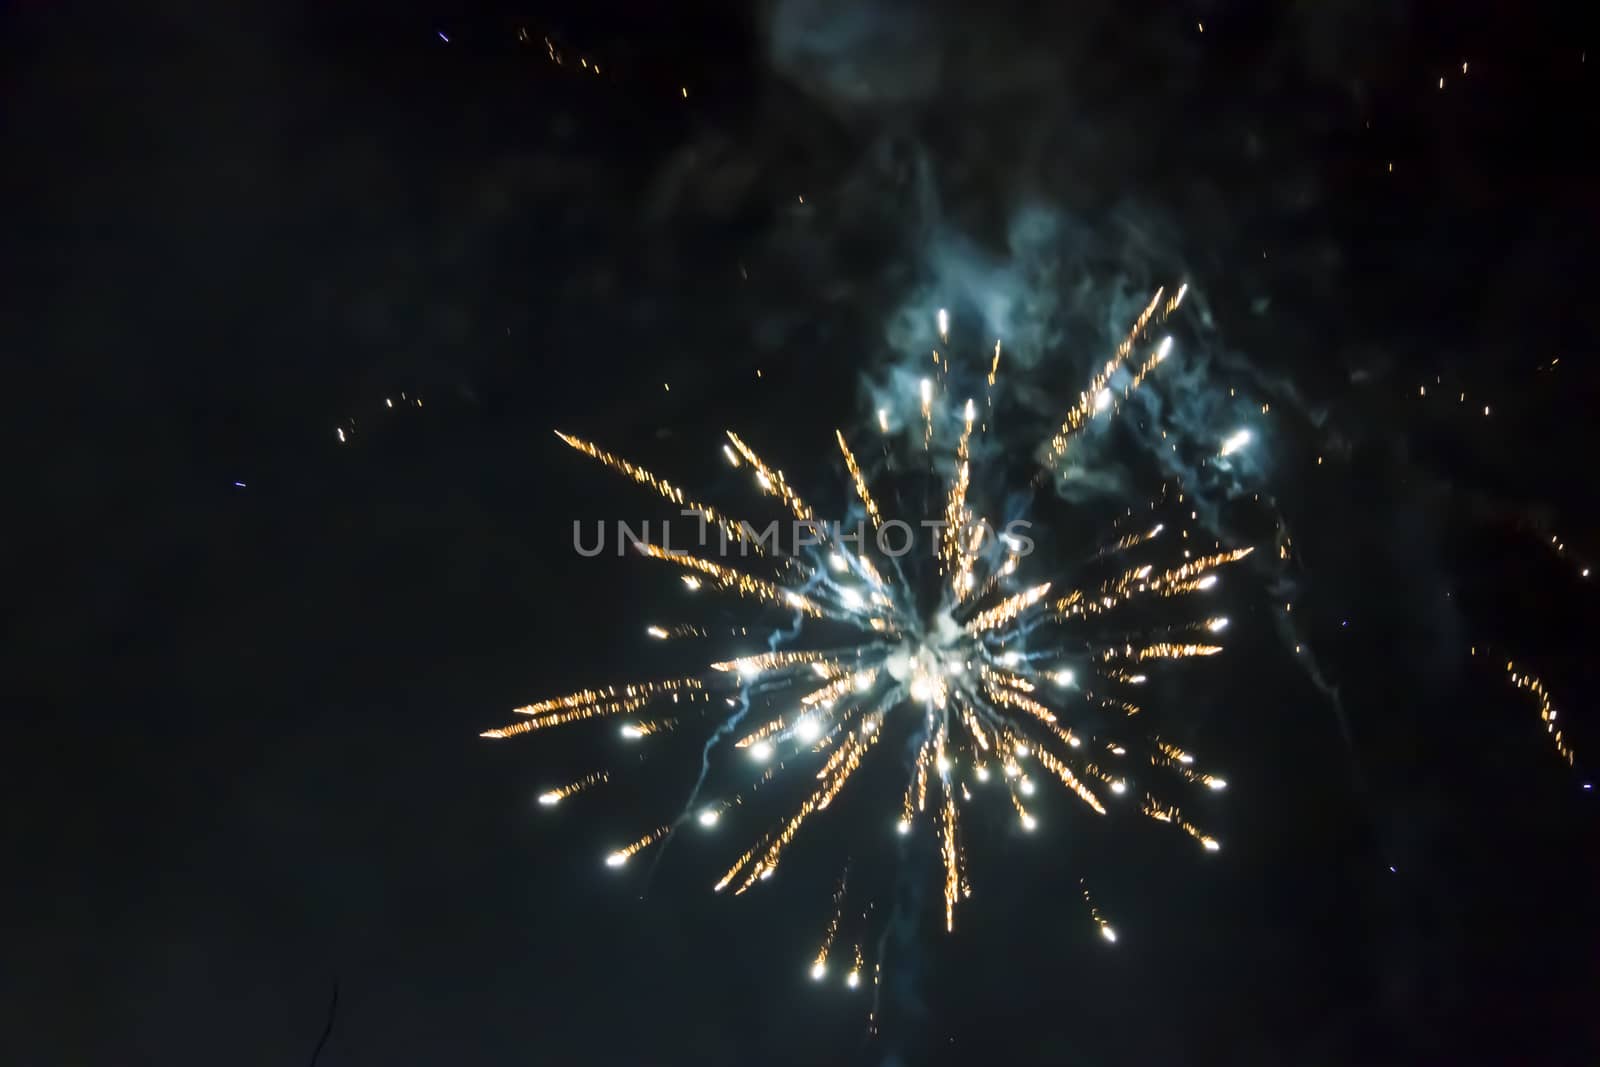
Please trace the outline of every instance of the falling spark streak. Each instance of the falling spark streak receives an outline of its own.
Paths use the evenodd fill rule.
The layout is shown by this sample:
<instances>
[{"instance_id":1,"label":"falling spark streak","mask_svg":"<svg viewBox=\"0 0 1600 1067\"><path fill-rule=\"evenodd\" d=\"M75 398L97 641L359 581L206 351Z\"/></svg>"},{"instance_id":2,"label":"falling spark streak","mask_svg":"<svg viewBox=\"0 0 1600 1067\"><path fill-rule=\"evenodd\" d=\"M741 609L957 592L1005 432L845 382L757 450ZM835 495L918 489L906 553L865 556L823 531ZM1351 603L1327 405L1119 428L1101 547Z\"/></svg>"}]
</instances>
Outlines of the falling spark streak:
<instances>
[{"instance_id":1,"label":"falling spark streak","mask_svg":"<svg viewBox=\"0 0 1600 1067\"><path fill-rule=\"evenodd\" d=\"M1218 582L1214 570L1249 556L1250 546L1188 554L1190 528L1168 534L1152 517L1094 555L1095 576L1051 599L1052 581L1013 591L1023 551L1012 538L988 547L977 501L995 496L970 445L981 409L969 398L947 412L950 358L934 352L935 373L918 383L924 450L932 451L937 427L941 452L928 468L949 472L941 492L944 523L937 549L939 602L929 612L898 562L881 574L863 549L842 538L786 560L771 579L645 541L632 541L642 555L676 565L690 590L709 585L795 614L790 629L773 631L764 650L712 661L703 674L573 692L518 708L519 721L482 733L496 739L597 719L628 716L605 733L629 743L693 722L692 713L716 711L724 716L703 748L702 776L676 818L607 856L615 868L692 820L706 830L724 825L763 783L810 776L803 800L740 852L712 889L740 894L773 875L807 821L831 806L883 736L891 733L915 754L904 779L896 832L908 835L926 812L939 845L946 929L953 930L955 906L973 892L966 873L960 807L1004 792L1026 834L1041 826L1027 806L1047 773L1097 815L1130 790L1126 767L1148 760L1175 789L1223 789L1225 782L1196 769L1189 753L1154 737L1109 738L1074 720L1078 708L1092 708L1097 719L1142 713L1120 694L1144 681L1139 662L1214 655L1221 645L1189 639L1222 635L1226 618L1181 622L1141 637L1082 625L1137 599L1160 600L1204 593ZM1168 298L1158 289L1109 360L1098 367L1045 450L1052 466L1096 412L1108 412L1171 355L1174 342L1146 334L1157 318L1177 311L1187 286ZM697 512L731 539L764 548L747 523L737 523L641 467L568 434L561 441L674 503ZM845 929L845 876L841 874L823 940L811 962L813 978L826 978L837 947L854 942L841 984L855 989L865 977L864 930ZM797 520L814 523L812 510L779 471L731 430L721 448L733 469L748 468L762 494L777 498ZM698 796L713 755L734 755L747 786L706 804ZM781 646L799 637L802 617L861 631L861 637L814 651ZM886 525L868 478L840 429L835 432L852 487L876 530ZM1221 847L1165 801L1146 793L1142 813L1180 828L1211 852ZM1506 665L1513 683L1534 692L1561 754L1571 763L1542 684ZM610 771L598 771L538 795L547 808L610 779ZM982 428L990 429L1002 347L996 339L988 369ZM704 626L645 626L653 640L712 636ZM880 939L870 975L874 996L868 1029L877 1029L884 940ZM1108 942L1117 937L1084 890L1091 916ZM1184 502L1164 485L1149 510ZM948 312L937 318L941 350L950 342ZM890 409L876 411L880 432L890 434ZM1068 626L1078 631L1070 642L1045 636ZM1158 547L1185 558L1137 558ZM734 626L727 636L756 639L755 630ZM647 717L670 701L672 717Z\"/></svg>"},{"instance_id":2,"label":"falling spark streak","mask_svg":"<svg viewBox=\"0 0 1600 1067\"><path fill-rule=\"evenodd\" d=\"M614 867L620 867L636 854L662 838L671 830L671 824L664 824L644 835L628 845L610 854L606 860L606 865Z\"/></svg>"},{"instance_id":3,"label":"falling spark streak","mask_svg":"<svg viewBox=\"0 0 1600 1067\"><path fill-rule=\"evenodd\" d=\"M941 854L945 869L944 900L947 933L953 930L954 909L959 895L962 882L956 834L957 830L957 815L953 797L946 781L942 826Z\"/></svg>"},{"instance_id":4,"label":"falling spark streak","mask_svg":"<svg viewBox=\"0 0 1600 1067\"><path fill-rule=\"evenodd\" d=\"M593 786L607 782L610 774L604 771L597 771L565 785L547 791L539 796L539 804L546 806L552 806Z\"/></svg>"},{"instance_id":5,"label":"falling spark streak","mask_svg":"<svg viewBox=\"0 0 1600 1067\"><path fill-rule=\"evenodd\" d=\"M725 536L736 542L746 540L740 526L722 515L709 505L687 498L682 489L648 471L589 442L556 430L555 435L569 446L656 492L664 498L684 508L698 512L709 522L719 527ZM762 546L756 541L755 547L758 554L763 552Z\"/></svg>"},{"instance_id":6,"label":"falling spark streak","mask_svg":"<svg viewBox=\"0 0 1600 1067\"><path fill-rule=\"evenodd\" d=\"M1117 939L1116 933L1094 903L1082 879L1080 879L1080 885L1085 903L1089 910L1092 919L1095 923L1102 937L1109 942L1115 943Z\"/></svg>"},{"instance_id":7,"label":"falling spark streak","mask_svg":"<svg viewBox=\"0 0 1600 1067\"><path fill-rule=\"evenodd\" d=\"M1562 730L1557 726L1558 712L1553 706L1547 689L1539 678L1516 670L1514 662L1507 661L1505 668L1509 680L1514 687L1528 690L1538 700L1540 717L1552 739L1553 744L1559 756L1570 766L1575 764L1575 752L1564 742Z\"/></svg>"},{"instance_id":8,"label":"falling spark streak","mask_svg":"<svg viewBox=\"0 0 1600 1067\"><path fill-rule=\"evenodd\" d=\"M1208 851L1217 851L1221 848L1218 842L1181 817L1179 810L1172 806L1164 806L1152 797L1147 796L1142 812L1151 818L1176 825L1198 841Z\"/></svg>"},{"instance_id":9,"label":"falling spark streak","mask_svg":"<svg viewBox=\"0 0 1600 1067\"><path fill-rule=\"evenodd\" d=\"M848 876L848 866L841 874L832 898L833 910L830 920L825 930L824 937L812 964L811 977L815 980L819 980L825 975L828 954L837 935L842 914Z\"/></svg>"}]
</instances>

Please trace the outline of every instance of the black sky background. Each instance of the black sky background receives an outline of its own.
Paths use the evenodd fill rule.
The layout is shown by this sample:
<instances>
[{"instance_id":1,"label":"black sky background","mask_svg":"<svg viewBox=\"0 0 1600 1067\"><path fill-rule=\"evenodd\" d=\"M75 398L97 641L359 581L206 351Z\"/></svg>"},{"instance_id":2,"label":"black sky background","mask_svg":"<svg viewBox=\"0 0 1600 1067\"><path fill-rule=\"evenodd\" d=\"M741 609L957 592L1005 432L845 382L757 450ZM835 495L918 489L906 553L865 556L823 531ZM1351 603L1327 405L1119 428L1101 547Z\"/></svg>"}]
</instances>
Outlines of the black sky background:
<instances>
[{"instance_id":1,"label":"black sky background","mask_svg":"<svg viewBox=\"0 0 1600 1067\"><path fill-rule=\"evenodd\" d=\"M1586 58L1593 16L1553 5L912 6L793 3L777 7L594 4L489 12L174 9L138 18L63 4L15 4L5 32L9 452L13 459L6 831L12 889L0 990L0 1058L9 1063L306 1063L338 982L338 1013L320 1064L885 1062L1594 1063L1598 1055L1595 803L1595 593L1577 574L1600 550L1594 495L1595 67ZM1231 789L1207 815L1227 849L1205 858L1137 820L1077 821L1026 843L996 822L953 939L925 928L890 964L884 1037L865 1041L863 1001L803 978L838 864L838 842L802 840L773 884L730 903L704 891L729 842L676 844L648 890L597 865L604 847L649 819L635 793L617 789L558 819L541 818L534 795L595 758L581 742L488 744L476 736L526 700L661 667L640 626L676 610L675 579L630 560L573 558L571 520L660 514L549 434L570 428L715 494L734 483L713 461L721 427L747 429L799 484L842 506L828 435L869 417L856 382L888 359L894 316L927 281L930 231L957 232L998 260L1023 202L1048 203L1077 235L1062 276L1095 281L1059 311L1085 315L1108 294L1187 277L1228 380L1282 411L1269 481L1296 535L1302 625L1351 723L1347 751L1333 711L1279 644L1264 588L1230 604L1237 632L1222 670L1181 674L1182 739L1225 765ZM1550 684L1580 758L1559 763L1529 704L1471 644L1525 661ZM1072 396L1106 339L1077 333L1027 372L1040 394ZM1076 884L1085 873L1124 938L1109 951L1083 916ZM653 763L639 789L673 797L680 781ZM549 62L543 35L603 73Z\"/></svg>"}]
</instances>

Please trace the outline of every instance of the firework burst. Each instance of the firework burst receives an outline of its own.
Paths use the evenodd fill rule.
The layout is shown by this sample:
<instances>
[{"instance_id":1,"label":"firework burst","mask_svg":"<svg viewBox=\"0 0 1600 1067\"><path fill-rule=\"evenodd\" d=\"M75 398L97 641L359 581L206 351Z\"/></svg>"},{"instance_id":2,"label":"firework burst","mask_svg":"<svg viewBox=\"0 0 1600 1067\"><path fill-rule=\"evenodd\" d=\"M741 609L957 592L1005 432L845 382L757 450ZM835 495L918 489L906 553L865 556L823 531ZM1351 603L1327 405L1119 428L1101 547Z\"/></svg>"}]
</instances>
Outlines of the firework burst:
<instances>
[{"instance_id":1,"label":"firework burst","mask_svg":"<svg viewBox=\"0 0 1600 1067\"><path fill-rule=\"evenodd\" d=\"M1138 529L1123 528L1072 574L1036 574L1028 538L1000 533L977 509L974 476L974 401L948 395L948 359L935 354L936 377L918 382L911 466L940 457L947 474L931 514L939 516L930 576L918 578L878 536L893 520L873 495L874 474L860 463L843 431L834 437L862 522L853 535L821 521L786 478L733 431L721 446L728 461L813 535L815 542L779 561L751 529L637 465L574 436L557 434L569 446L697 515L738 551L740 566L646 542L634 542L639 555L679 569L690 590L709 587L791 615L791 628L773 631L766 650L716 659L676 677L604 685L520 707L518 721L483 733L496 739L594 719L615 718L628 745L708 717L713 723L689 803L672 819L651 818L604 857L617 868L691 824L708 830L770 781L810 780L781 818L730 859L711 888L742 895L779 870L792 843L831 807L865 766L903 772L897 808L883 814L884 852L893 852L898 835L930 834L942 870L942 924L949 931L973 889L966 862L967 809L984 802L1009 810L1024 834L1042 827L1030 806L1041 784L1054 780L1091 819L1119 803L1190 836L1206 852L1221 845L1184 813L1186 791L1220 791L1224 781L1197 768L1195 756L1141 729L1140 687L1168 662L1217 654L1229 620L1203 609L1221 570L1251 553L1250 545L1200 547L1184 527L1183 494L1164 487ZM1151 334L1183 301L1158 291L1041 450L1052 470L1088 426L1114 418L1128 396L1170 355L1173 339ZM808 974L821 981L838 955L845 988L878 987L882 958L870 958L872 902L851 904L842 875ZM743 771L746 784L708 800L704 767L719 760ZM545 806L603 787L611 776L599 770L543 793ZM655 640L709 637L707 627L649 625ZM1117 935L1083 888L1089 919L1108 943ZM1001 346L996 341L984 401L989 410ZM892 465L887 411L878 411L884 455ZM1250 438L1236 434L1222 445L1223 456L1245 447ZM938 333L947 341L948 319L940 312ZM754 623L732 633L758 636Z\"/></svg>"}]
</instances>

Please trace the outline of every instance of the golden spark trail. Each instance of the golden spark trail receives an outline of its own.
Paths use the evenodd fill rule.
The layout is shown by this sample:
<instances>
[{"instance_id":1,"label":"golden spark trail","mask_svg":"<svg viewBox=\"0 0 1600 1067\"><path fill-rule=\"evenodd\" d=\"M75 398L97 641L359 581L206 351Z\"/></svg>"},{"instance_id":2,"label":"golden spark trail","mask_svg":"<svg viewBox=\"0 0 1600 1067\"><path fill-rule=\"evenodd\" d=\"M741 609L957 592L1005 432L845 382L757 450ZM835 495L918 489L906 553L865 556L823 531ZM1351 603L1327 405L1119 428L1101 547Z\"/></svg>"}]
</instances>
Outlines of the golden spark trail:
<instances>
[{"instance_id":1,"label":"golden spark trail","mask_svg":"<svg viewBox=\"0 0 1600 1067\"><path fill-rule=\"evenodd\" d=\"M926 806L926 799L928 774L933 758L935 747L939 742L938 734L929 738L920 751L915 767L916 807L918 812L924 811Z\"/></svg>"},{"instance_id":2,"label":"golden spark trail","mask_svg":"<svg viewBox=\"0 0 1600 1067\"><path fill-rule=\"evenodd\" d=\"M1051 711L1039 702L1012 690L995 685L985 678L985 693L994 703L1024 711L1045 723L1053 725L1056 721L1056 717Z\"/></svg>"},{"instance_id":3,"label":"golden spark trail","mask_svg":"<svg viewBox=\"0 0 1600 1067\"><path fill-rule=\"evenodd\" d=\"M957 814L950 788L946 782L942 826L941 854L945 869L944 896L947 932L952 931L954 911L961 885L961 875L956 833Z\"/></svg>"},{"instance_id":4,"label":"golden spark trail","mask_svg":"<svg viewBox=\"0 0 1600 1067\"><path fill-rule=\"evenodd\" d=\"M745 540L740 525L717 512L713 507L687 497L682 489L646 470L587 441L559 431L554 431L561 440L572 448L589 456L605 466L630 478L637 483L653 490L666 499L681 506L698 512L721 529L723 533L733 541ZM754 542L757 554L765 554L759 542Z\"/></svg>"},{"instance_id":5,"label":"golden spark trail","mask_svg":"<svg viewBox=\"0 0 1600 1067\"><path fill-rule=\"evenodd\" d=\"M798 520L812 521L812 512L786 482L781 471L772 471L746 443L731 430L725 434L740 454L756 472L758 483L765 493L777 496L788 506Z\"/></svg>"},{"instance_id":6,"label":"golden spark trail","mask_svg":"<svg viewBox=\"0 0 1600 1067\"><path fill-rule=\"evenodd\" d=\"M663 824L624 847L610 854L606 860L608 866L619 867L626 863L628 859L662 838L671 828L671 824Z\"/></svg>"},{"instance_id":7,"label":"golden spark trail","mask_svg":"<svg viewBox=\"0 0 1600 1067\"><path fill-rule=\"evenodd\" d=\"M1222 651L1222 646L1199 644L1178 644L1162 642L1139 648L1125 646L1120 652L1116 649L1107 649L1102 655L1102 659L1125 658L1137 661L1145 661L1153 659L1172 659L1214 655Z\"/></svg>"},{"instance_id":8,"label":"golden spark trail","mask_svg":"<svg viewBox=\"0 0 1600 1067\"><path fill-rule=\"evenodd\" d=\"M1060 759L1044 747L1039 747L1033 750L1041 765L1056 775L1061 782L1087 805L1098 814L1105 814L1106 810L1094 793L1087 788Z\"/></svg>"},{"instance_id":9,"label":"golden spark trail","mask_svg":"<svg viewBox=\"0 0 1600 1067\"><path fill-rule=\"evenodd\" d=\"M1152 574L1153 567L1147 565L1131 569L1118 578L1103 585L1097 598L1090 599L1079 589L1052 604L1052 612L1059 619L1096 615L1108 611L1140 593L1150 593L1169 597L1192 592L1209 587L1207 572L1213 568L1243 559L1255 551L1252 546L1198 558L1157 575Z\"/></svg>"},{"instance_id":10,"label":"golden spark trail","mask_svg":"<svg viewBox=\"0 0 1600 1067\"><path fill-rule=\"evenodd\" d=\"M757 674L799 665L829 661L841 653L836 652L814 651L790 651L786 650L753 655L727 661L721 661L710 664L711 669L722 672L737 672L741 674Z\"/></svg>"},{"instance_id":11,"label":"golden spark trail","mask_svg":"<svg viewBox=\"0 0 1600 1067\"><path fill-rule=\"evenodd\" d=\"M569 711L551 713L484 731L479 736L485 738L502 739L547 728L560 726L593 718L599 718L634 711L648 703L648 698L635 698L630 700L614 702L607 704L586 706Z\"/></svg>"},{"instance_id":12,"label":"golden spark trail","mask_svg":"<svg viewBox=\"0 0 1600 1067\"><path fill-rule=\"evenodd\" d=\"M1008 598L992 608L980 613L967 623L965 629L968 634L976 634L993 630L1010 622L1036 603L1048 593L1052 583L1047 582Z\"/></svg>"},{"instance_id":13,"label":"golden spark trail","mask_svg":"<svg viewBox=\"0 0 1600 1067\"><path fill-rule=\"evenodd\" d=\"M1064 452L1070 437L1085 425L1095 414L1109 406L1110 402L1107 386L1111 378L1129 355L1138 336L1142 333L1158 306L1163 290L1158 290L1117 349L1115 354L1091 380L1088 389L1081 394L1078 404L1069 410L1047 453L1046 464L1053 465Z\"/></svg>"},{"instance_id":14,"label":"golden spark trail","mask_svg":"<svg viewBox=\"0 0 1600 1067\"><path fill-rule=\"evenodd\" d=\"M772 583L710 561L681 552L669 551L647 542L639 542L634 545L641 554L710 576L720 588L732 591L740 595L794 608L811 617L823 617L826 613L821 607L804 595L780 588Z\"/></svg>"},{"instance_id":15,"label":"golden spark trail","mask_svg":"<svg viewBox=\"0 0 1600 1067\"><path fill-rule=\"evenodd\" d=\"M515 713L525 715L537 715L554 710L570 710L616 698L646 698L660 694L689 690L704 689L703 682L692 676L655 682L634 683L622 687L610 686L597 690L585 690L513 709Z\"/></svg>"},{"instance_id":16,"label":"golden spark trail","mask_svg":"<svg viewBox=\"0 0 1600 1067\"><path fill-rule=\"evenodd\" d=\"M972 514L965 504L970 482L969 444L975 415L974 403L969 399L965 404L963 429L959 439L956 458L956 473L951 485L946 507L940 559L950 576L952 593L958 602L972 589L972 552L976 550L976 542L969 547L965 533L972 520ZM976 532L980 539L982 530L981 526Z\"/></svg>"},{"instance_id":17,"label":"golden spark trail","mask_svg":"<svg viewBox=\"0 0 1600 1067\"><path fill-rule=\"evenodd\" d=\"M1034 693L1037 687L1027 679L1007 671L992 667L987 664L980 664L980 677L993 680L999 684L1023 693Z\"/></svg>"},{"instance_id":18,"label":"golden spark trail","mask_svg":"<svg viewBox=\"0 0 1600 1067\"><path fill-rule=\"evenodd\" d=\"M847 674L822 687L807 694L801 699L801 706L807 708L819 704L828 708L844 694L860 687L861 683L859 676ZM871 682L876 676L876 670L863 672L869 679L866 685L870 686Z\"/></svg>"},{"instance_id":19,"label":"golden spark trail","mask_svg":"<svg viewBox=\"0 0 1600 1067\"><path fill-rule=\"evenodd\" d=\"M763 858L754 865L736 894L743 892L758 879L776 870L783 850L792 841L800 826L813 813L827 808L860 764L862 757L876 742L882 731L875 731L863 740L852 734L835 750L822 770L818 772L818 778L826 778L823 785L810 796L776 836Z\"/></svg>"},{"instance_id":20,"label":"golden spark trail","mask_svg":"<svg viewBox=\"0 0 1600 1067\"><path fill-rule=\"evenodd\" d=\"M1164 530L1164 524L1159 524L1148 531L1140 533L1134 533L1126 535L1111 545L1107 546L1099 551L1097 558L1123 551L1154 539Z\"/></svg>"},{"instance_id":21,"label":"golden spark trail","mask_svg":"<svg viewBox=\"0 0 1600 1067\"><path fill-rule=\"evenodd\" d=\"M1147 795L1142 811L1151 818L1178 826L1195 839L1208 851L1217 851L1220 847L1218 842L1182 818L1181 814L1175 806L1163 806L1151 796Z\"/></svg>"},{"instance_id":22,"label":"golden spark trail","mask_svg":"<svg viewBox=\"0 0 1600 1067\"><path fill-rule=\"evenodd\" d=\"M875 530L879 528L882 520L878 507L870 492L863 473L840 431L836 430L836 437L858 497L864 506Z\"/></svg>"}]
</instances>

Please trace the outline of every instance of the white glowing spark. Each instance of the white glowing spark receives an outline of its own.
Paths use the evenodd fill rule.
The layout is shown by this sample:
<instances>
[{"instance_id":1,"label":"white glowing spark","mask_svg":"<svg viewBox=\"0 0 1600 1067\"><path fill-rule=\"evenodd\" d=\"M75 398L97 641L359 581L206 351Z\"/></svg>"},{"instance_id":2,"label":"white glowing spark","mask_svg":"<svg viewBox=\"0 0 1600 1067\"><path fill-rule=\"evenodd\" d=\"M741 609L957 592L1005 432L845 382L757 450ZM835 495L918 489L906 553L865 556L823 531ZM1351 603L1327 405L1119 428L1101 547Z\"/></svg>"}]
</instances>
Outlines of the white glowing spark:
<instances>
[{"instance_id":1,"label":"white glowing spark","mask_svg":"<svg viewBox=\"0 0 1600 1067\"><path fill-rule=\"evenodd\" d=\"M700 825L704 827L710 827L715 825L719 818L719 812L714 809L705 809L700 812L697 818Z\"/></svg>"},{"instance_id":2,"label":"white glowing spark","mask_svg":"<svg viewBox=\"0 0 1600 1067\"><path fill-rule=\"evenodd\" d=\"M751 757L758 761L766 761L772 754L772 746L764 740L751 746Z\"/></svg>"},{"instance_id":3,"label":"white glowing spark","mask_svg":"<svg viewBox=\"0 0 1600 1067\"><path fill-rule=\"evenodd\" d=\"M942 339L948 340L949 322L949 317L946 309L940 308L937 313L937 319L938 331Z\"/></svg>"},{"instance_id":4,"label":"white glowing spark","mask_svg":"<svg viewBox=\"0 0 1600 1067\"><path fill-rule=\"evenodd\" d=\"M1207 629L1212 632L1219 632L1227 628L1229 621L1226 617L1221 617L1210 620L1207 624Z\"/></svg>"},{"instance_id":5,"label":"white glowing spark","mask_svg":"<svg viewBox=\"0 0 1600 1067\"><path fill-rule=\"evenodd\" d=\"M813 717L807 717L802 719L796 724L795 731L796 735L801 741L809 743L815 741L820 734L821 728L817 720Z\"/></svg>"},{"instance_id":6,"label":"white glowing spark","mask_svg":"<svg viewBox=\"0 0 1600 1067\"><path fill-rule=\"evenodd\" d=\"M648 627L646 631L649 636L656 639L666 639L669 635L667 631L658 626L653 625Z\"/></svg>"},{"instance_id":7,"label":"white glowing spark","mask_svg":"<svg viewBox=\"0 0 1600 1067\"><path fill-rule=\"evenodd\" d=\"M1240 429L1225 439L1221 447L1220 456L1227 456L1243 448L1251 442L1252 438L1251 432L1247 429Z\"/></svg>"},{"instance_id":8,"label":"white glowing spark","mask_svg":"<svg viewBox=\"0 0 1600 1067\"><path fill-rule=\"evenodd\" d=\"M1113 399L1113 394L1109 388L1103 388L1096 394L1094 408L1096 413L1104 412L1111 404Z\"/></svg>"}]
</instances>

